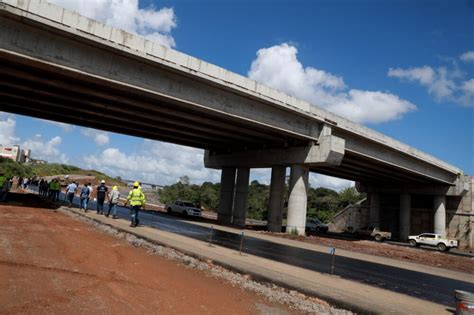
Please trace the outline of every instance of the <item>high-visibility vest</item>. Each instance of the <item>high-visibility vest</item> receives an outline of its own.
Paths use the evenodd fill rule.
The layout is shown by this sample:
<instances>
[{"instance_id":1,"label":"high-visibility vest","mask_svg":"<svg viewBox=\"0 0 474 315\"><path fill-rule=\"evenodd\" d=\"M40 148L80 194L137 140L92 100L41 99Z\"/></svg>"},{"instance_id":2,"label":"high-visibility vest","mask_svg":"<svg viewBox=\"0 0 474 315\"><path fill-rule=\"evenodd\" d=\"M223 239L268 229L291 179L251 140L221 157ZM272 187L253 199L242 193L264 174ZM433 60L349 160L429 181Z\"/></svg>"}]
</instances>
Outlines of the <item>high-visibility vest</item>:
<instances>
[{"instance_id":1,"label":"high-visibility vest","mask_svg":"<svg viewBox=\"0 0 474 315\"><path fill-rule=\"evenodd\" d=\"M144 206L146 201L145 196L141 190L137 188L135 189L133 189L129 192L127 200L129 200L131 205L134 206Z\"/></svg>"}]
</instances>

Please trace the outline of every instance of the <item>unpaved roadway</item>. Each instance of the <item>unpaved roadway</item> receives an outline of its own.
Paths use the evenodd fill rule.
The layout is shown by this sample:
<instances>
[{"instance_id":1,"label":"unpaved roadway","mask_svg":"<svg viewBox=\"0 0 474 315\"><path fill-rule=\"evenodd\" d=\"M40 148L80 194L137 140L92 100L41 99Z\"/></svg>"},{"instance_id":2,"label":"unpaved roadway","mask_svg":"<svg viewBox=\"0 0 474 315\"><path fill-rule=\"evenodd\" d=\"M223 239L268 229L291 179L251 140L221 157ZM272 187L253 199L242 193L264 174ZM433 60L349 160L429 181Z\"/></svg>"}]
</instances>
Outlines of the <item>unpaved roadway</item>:
<instances>
[{"instance_id":1,"label":"unpaved roadway","mask_svg":"<svg viewBox=\"0 0 474 315\"><path fill-rule=\"evenodd\" d=\"M79 313L130 314L259 314L284 314L292 313L280 305L276 305L250 293L241 290L198 271L188 269L164 258L147 253L143 248L135 248L124 241L102 233L83 223L47 208L39 201L22 203L21 198L30 198L25 195L11 205L0 204L0 314L35 313L60 313L75 314Z\"/></svg>"}]
</instances>

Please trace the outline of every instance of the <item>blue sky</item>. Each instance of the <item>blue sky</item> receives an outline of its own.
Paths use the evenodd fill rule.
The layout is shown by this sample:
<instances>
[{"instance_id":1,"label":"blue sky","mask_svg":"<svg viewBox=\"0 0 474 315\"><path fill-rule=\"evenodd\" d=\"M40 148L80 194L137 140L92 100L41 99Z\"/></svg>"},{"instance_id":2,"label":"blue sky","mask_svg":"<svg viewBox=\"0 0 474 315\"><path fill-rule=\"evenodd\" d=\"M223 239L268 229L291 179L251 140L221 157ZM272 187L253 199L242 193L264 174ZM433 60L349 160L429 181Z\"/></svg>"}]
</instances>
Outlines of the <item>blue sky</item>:
<instances>
[{"instance_id":1,"label":"blue sky","mask_svg":"<svg viewBox=\"0 0 474 315\"><path fill-rule=\"evenodd\" d=\"M121 10L106 0L96 6L71 0L54 0L59 4L105 22L157 40L180 51L265 83L354 120L461 168L467 173L474 175L474 1L190 1L143 1L123 0L125 4L135 6L135 10ZM183 160L184 167L176 167L172 157L162 152L172 150L184 150L186 158L199 158L202 152L125 136L87 131L77 127L73 129L21 116L1 115L0 140L11 139L34 146L39 143L37 155L52 160L61 160L84 167L92 167L123 176L145 176L141 179L167 184L176 181L183 172L188 172L193 181L218 180L219 173L202 169L202 160L197 163ZM142 173L121 165L120 171L102 163L103 159L117 156L126 159L150 164L150 170ZM339 189L348 183L313 176L311 184L329 186ZM266 171L253 172L253 177L267 182L270 174ZM147 22L141 13L146 11L157 13L152 18L160 23ZM109 13L114 10L123 13L120 19L112 19ZM146 151L151 146L155 149L152 158Z\"/></svg>"}]
</instances>

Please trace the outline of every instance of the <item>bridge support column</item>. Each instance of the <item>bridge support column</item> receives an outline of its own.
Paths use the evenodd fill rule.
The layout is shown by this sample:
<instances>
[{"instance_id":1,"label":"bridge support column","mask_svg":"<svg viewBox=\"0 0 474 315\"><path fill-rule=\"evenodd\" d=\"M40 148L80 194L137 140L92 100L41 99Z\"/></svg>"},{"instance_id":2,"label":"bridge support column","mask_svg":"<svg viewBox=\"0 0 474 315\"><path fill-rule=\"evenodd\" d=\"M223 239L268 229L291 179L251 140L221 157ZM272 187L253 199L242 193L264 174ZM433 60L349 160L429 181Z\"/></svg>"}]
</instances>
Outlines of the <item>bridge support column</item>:
<instances>
[{"instance_id":1,"label":"bridge support column","mask_svg":"<svg viewBox=\"0 0 474 315\"><path fill-rule=\"evenodd\" d=\"M248 194L249 190L249 180L250 168L238 168L237 171L236 187L234 203L234 208L232 224L241 227L245 226L247 207Z\"/></svg>"},{"instance_id":2,"label":"bridge support column","mask_svg":"<svg viewBox=\"0 0 474 315\"><path fill-rule=\"evenodd\" d=\"M307 207L307 193L308 185L309 167L302 165L292 165L291 169L289 194L288 209L288 213L286 233L294 233L295 230L298 235L304 235L305 231Z\"/></svg>"},{"instance_id":3,"label":"bridge support column","mask_svg":"<svg viewBox=\"0 0 474 315\"><path fill-rule=\"evenodd\" d=\"M442 236L446 236L446 209L445 211L446 197L444 196L435 196L434 199L434 233L439 234Z\"/></svg>"},{"instance_id":4,"label":"bridge support column","mask_svg":"<svg viewBox=\"0 0 474 315\"><path fill-rule=\"evenodd\" d=\"M401 194L400 197L400 214L399 219L400 217L399 226L399 237L401 241L406 242L410 233L410 227L411 223L410 219L411 215L411 195L409 194Z\"/></svg>"},{"instance_id":5,"label":"bridge support column","mask_svg":"<svg viewBox=\"0 0 474 315\"><path fill-rule=\"evenodd\" d=\"M369 225L372 227L380 227L380 194L378 193L370 193L370 206L369 221Z\"/></svg>"},{"instance_id":6,"label":"bridge support column","mask_svg":"<svg viewBox=\"0 0 474 315\"><path fill-rule=\"evenodd\" d=\"M273 232L281 232L282 225L283 199L284 189L285 185L286 171L286 166L274 166L272 168L271 181L269 201L268 210L268 220L267 230Z\"/></svg>"},{"instance_id":7,"label":"bridge support column","mask_svg":"<svg viewBox=\"0 0 474 315\"><path fill-rule=\"evenodd\" d=\"M228 167L222 169L221 178L221 185L219 201L218 214L217 219L219 224L228 224L232 223L232 217L234 196L235 180L236 168L226 168Z\"/></svg>"}]
</instances>

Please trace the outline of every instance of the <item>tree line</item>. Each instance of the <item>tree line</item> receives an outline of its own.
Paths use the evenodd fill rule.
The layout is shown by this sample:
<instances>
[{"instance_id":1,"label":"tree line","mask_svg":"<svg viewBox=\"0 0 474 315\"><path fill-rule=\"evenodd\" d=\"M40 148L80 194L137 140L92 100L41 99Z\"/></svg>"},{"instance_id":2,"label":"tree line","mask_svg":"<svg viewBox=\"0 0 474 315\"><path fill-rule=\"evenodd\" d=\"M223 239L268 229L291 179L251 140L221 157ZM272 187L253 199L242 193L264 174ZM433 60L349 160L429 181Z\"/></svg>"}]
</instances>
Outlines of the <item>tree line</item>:
<instances>
[{"instance_id":1,"label":"tree line","mask_svg":"<svg viewBox=\"0 0 474 315\"><path fill-rule=\"evenodd\" d=\"M354 187L348 187L338 192L334 190L322 187L314 188L310 187L308 193L308 205L307 216L313 218L317 218L324 222L328 222L334 214L348 205L353 204L365 198L365 195L358 193ZM201 204L201 206L207 210L216 212L218 207L219 199L220 183L205 182L201 185L191 184L185 181L180 181L178 183L164 187L159 193L160 203L169 204L177 200L188 201ZM268 213L268 203L270 186L260 183L256 179L250 183L249 190L247 217L252 219L261 220L266 220ZM284 193L285 204L284 205L283 218L286 219L288 195L288 186L286 186Z\"/></svg>"}]
</instances>

